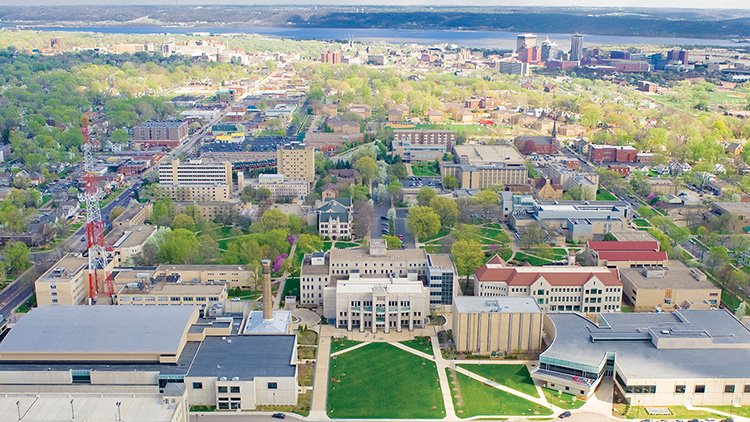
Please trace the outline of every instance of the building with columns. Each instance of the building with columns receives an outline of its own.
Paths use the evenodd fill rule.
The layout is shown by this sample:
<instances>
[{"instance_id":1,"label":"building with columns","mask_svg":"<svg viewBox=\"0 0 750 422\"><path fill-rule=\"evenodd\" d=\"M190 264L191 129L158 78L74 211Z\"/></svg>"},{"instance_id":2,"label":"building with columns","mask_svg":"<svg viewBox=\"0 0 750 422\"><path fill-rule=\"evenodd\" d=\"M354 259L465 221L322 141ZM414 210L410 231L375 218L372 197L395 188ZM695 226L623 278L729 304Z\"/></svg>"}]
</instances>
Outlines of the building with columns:
<instances>
[{"instance_id":1,"label":"building with columns","mask_svg":"<svg viewBox=\"0 0 750 422\"><path fill-rule=\"evenodd\" d=\"M416 328L424 328L430 311L430 289L417 279L417 273L411 270L406 277L394 277L387 278L367 276L361 277L358 270L350 270L348 279L340 281L323 289L324 303L324 316L331 325L351 331L356 329L362 332L366 330L375 333L379 331L388 333L392 330L400 333L404 329L412 331Z\"/></svg>"}]
</instances>

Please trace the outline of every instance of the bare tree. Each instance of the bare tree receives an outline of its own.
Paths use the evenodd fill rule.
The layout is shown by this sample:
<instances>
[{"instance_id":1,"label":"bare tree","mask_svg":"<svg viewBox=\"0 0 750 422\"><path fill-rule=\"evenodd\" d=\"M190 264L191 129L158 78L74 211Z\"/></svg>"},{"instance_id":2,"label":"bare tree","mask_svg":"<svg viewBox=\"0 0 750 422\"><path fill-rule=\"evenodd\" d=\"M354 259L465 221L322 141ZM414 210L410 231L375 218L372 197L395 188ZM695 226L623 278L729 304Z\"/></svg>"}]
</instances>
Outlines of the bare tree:
<instances>
[{"instance_id":1,"label":"bare tree","mask_svg":"<svg viewBox=\"0 0 750 422\"><path fill-rule=\"evenodd\" d=\"M374 209L372 203L368 200L360 200L355 201L353 205L353 215L352 232L355 237L361 239L368 238L370 231L372 222L374 215Z\"/></svg>"}]
</instances>

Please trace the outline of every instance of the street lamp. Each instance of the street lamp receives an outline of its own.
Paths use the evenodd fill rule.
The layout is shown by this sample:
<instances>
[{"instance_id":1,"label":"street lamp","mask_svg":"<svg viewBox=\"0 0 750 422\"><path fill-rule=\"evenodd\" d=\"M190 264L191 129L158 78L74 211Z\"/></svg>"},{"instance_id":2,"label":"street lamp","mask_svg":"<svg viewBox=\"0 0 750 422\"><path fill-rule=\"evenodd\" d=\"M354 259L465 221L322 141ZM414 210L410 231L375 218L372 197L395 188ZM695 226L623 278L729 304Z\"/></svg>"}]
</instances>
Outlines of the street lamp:
<instances>
[{"instance_id":1,"label":"street lamp","mask_svg":"<svg viewBox=\"0 0 750 422\"><path fill-rule=\"evenodd\" d=\"M121 403L121 402L117 401L119 402L116 402L118 418L117 420L122 422L120 409Z\"/></svg>"},{"instance_id":2,"label":"street lamp","mask_svg":"<svg viewBox=\"0 0 750 422\"><path fill-rule=\"evenodd\" d=\"M18 414L18 419L20 422L21 418L20 405L20 401L17 400L16 402Z\"/></svg>"},{"instance_id":3,"label":"street lamp","mask_svg":"<svg viewBox=\"0 0 750 422\"><path fill-rule=\"evenodd\" d=\"M72 399L71 398L70 403L72 417L73 421L75 419L74 406L74 400Z\"/></svg>"}]
</instances>

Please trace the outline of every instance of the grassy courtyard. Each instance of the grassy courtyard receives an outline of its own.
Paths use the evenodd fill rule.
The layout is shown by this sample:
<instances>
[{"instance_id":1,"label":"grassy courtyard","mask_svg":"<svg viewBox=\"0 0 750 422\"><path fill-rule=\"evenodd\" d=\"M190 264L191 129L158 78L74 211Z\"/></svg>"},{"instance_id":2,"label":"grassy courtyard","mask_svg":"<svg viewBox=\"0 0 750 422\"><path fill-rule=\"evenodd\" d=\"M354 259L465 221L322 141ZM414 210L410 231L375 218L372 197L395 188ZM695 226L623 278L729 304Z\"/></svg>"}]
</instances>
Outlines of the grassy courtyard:
<instances>
[{"instance_id":1,"label":"grassy courtyard","mask_svg":"<svg viewBox=\"0 0 750 422\"><path fill-rule=\"evenodd\" d=\"M661 419L692 419L694 418L699 419L712 418L723 419L723 416L704 411L689 410L684 406L659 406L662 407L667 407L670 411L672 415L654 415L653 417ZM646 411L645 407L641 406L632 406L625 417L629 419L638 419L649 418L650 416Z\"/></svg>"},{"instance_id":2,"label":"grassy courtyard","mask_svg":"<svg viewBox=\"0 0 750 422\"><path fill-rule=\"evenodd\" d=\"M484 384L460 373L446 369L449 377L456 414L461 418L467 418L481 415L488 416L496 415L500 416L509 415L517 416L548 415L553 414L550 409Z\"/></svg>"},{"instance_id":3,"label":"grassy courtyard","mask_svg":"<svg viewBox=\"0 0 750 422\"><path fill-rule=\"evenodd\" d=\"M402 418L439 419L445 417L445 412L435 363L401 350L387 343L372 343L358 349L331 358L328 398L328 416L334 418Z\"/></svg>"},{"instance_id":4,"label":"grassy courtyard","mask_svg":"<svg viewBox=\"0 0 750 422\"><path fill-rule=\"evenodd\" d=\"M344 338L332 338L331 349L330 353L333 353L344 350L357 345L361 343L360 341L355 341Z\"/></svg>"},{"instance_id":5,"label":"grassy courtyard","mask_svg":"<svg viewBox=\"0 0 750 422\"><path fill-rule=\"evenodd\" d=\"M576 409L582 406L585 402L584 400L580 400L573 395L566 393L560 392L550 389L544 388L543 391L546 398L549 403L553 405L557 406L563 409Z\"/></svg>"},{"instance_id":6,"label":"grassy courtyard","mask_svg":"<svg viewBox=\"0 0 750 422\"><path fill-rule=\"evenodd\" d=\"M424 337L420 336L412 340L399 342L406 346L429 355L434 356L431 342L429 337L424 336Z\"/></svg>"},{"instance_id":7,"label":"grassy courtyard","mask_svg":"<svg viewBox=\"0 0 750 422\"><path fill-rule=\"evenodd\" d=\"M534 397L539 397L537 390L526 366L522 364L515 365L497 364L461 364L460 367L503 385Z\"/></svg>"}]
</instances>

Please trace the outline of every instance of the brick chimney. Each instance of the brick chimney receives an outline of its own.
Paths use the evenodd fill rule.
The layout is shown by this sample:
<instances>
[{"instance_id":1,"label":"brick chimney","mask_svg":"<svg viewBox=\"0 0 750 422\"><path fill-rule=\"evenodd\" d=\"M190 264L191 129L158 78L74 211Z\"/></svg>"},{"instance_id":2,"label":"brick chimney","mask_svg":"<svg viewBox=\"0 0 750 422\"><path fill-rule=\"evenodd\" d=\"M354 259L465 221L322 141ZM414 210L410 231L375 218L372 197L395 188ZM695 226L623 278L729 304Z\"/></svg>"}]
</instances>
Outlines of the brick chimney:
<instances>
[{"instance_id":1,"label":"brick chimney","mask_svg":"<svg viewBox=\"0 0 750 422\"><path fill-rule=\"evenodd\" d=\"M271 261L267 259L261 261L262 266L263 284L263 312L265 320L273 319L273 302L271 284L271 276L270 265Z\"/></svg>"}]
</instances>

